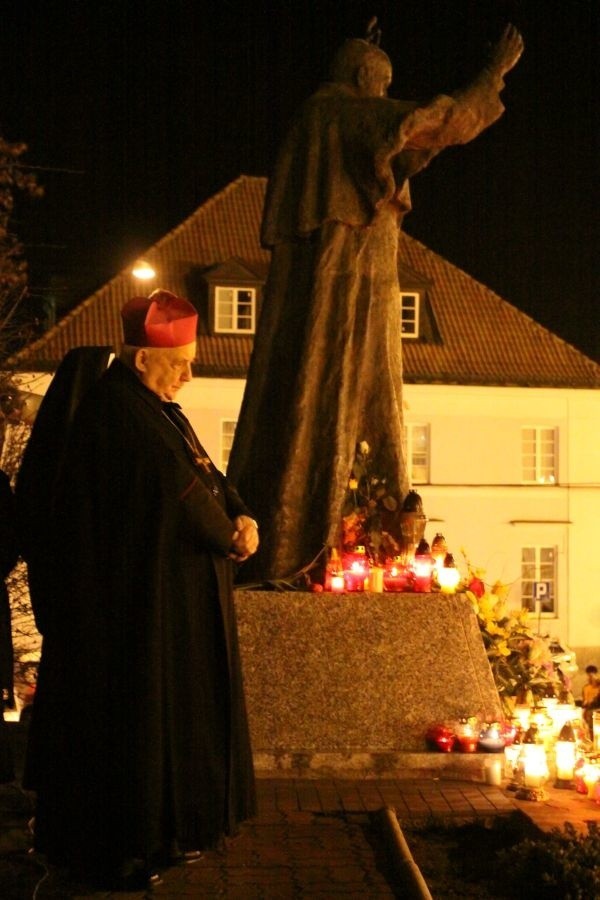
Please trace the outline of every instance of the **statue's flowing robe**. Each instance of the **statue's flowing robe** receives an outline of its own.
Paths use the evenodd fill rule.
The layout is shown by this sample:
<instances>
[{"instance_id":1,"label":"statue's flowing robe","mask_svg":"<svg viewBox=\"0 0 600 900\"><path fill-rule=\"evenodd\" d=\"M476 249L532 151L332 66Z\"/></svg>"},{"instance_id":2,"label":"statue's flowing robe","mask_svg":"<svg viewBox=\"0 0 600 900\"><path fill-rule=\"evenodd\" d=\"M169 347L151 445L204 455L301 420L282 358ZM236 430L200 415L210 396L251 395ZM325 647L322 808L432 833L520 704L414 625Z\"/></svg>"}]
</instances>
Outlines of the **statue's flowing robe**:
<instances>
[{"instance_id":1,"label":"statue's flowing robe","mask_svg":"<svg viewBox=\"0 0 600 900\"><path fill-rule=\"evenodd\" d=\"M368 441L379 468L404 494L409 487L403 452L401 314L397 253L400 222L410 207L408 180L446 146L469 141L502 115L501 80L486 69L470 87L451 96L441 95L422 105L385 98L359 98L344 85L333 83L322 86L300 111L284 143L267 192L262 227L262 243L272 249L272 259L245 392L227 473L256 513L262 529L259 555L242 569L242 580L283 579L305 567L325 545L335 546L339 539L342 507L358 441Z\"/></svg>"}]
</instances>

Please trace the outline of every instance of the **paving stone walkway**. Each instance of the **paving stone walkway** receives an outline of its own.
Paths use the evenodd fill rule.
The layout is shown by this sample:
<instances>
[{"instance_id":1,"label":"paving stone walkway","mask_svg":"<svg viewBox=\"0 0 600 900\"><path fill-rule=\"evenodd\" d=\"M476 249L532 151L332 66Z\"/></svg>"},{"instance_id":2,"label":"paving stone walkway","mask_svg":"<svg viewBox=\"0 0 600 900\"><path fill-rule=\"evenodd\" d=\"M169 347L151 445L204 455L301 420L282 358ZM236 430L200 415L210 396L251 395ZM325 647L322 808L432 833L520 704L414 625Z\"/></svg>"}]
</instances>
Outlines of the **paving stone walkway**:
<instances>
[{"instance_id":1,"label":"paving stone walkway","mask_svg":"<svg viewBox=\"0 0 600 900\"><path fill-rule=\"evenodd\" d=\"M376 812L387 806L396 809L399 818L412 821L432 816L465 818L503 814L515 810L514 800L498 788L466 782L432 781L258 779L259 812L257 818L244 825L240 835L218 851L206 852L202 859L192 865L170 869L162 873L162 881L153 887L151 896L158 898L228 898L232 900L280 900L337 896L377 898L400 896L393 864L383 847ZM86 898L107 897L143 898L145 893L92 893L66 881L60 871L46 869L41 859L29 853L30 839L26 824L31 814L31 798L13 785L0 787L0 894L5 900Z\"/></svg>"},{"instance_id":2,"label":"paving stone walkway","mask_svg":"<svg viewBox=\"0 0 600 900\"><path fill-rule=\"evenodd\" d=\"M569 821L585 832L588 821L600 822L600 806L573 791L548 788L548 799L541 802L520 800L504 786L497 787L479 783L438 778L422 779L286 779L258 778L259 813L255 819L244 825L239 836L218 850L208 852L195 864L167 870L149 893L91 893L82 886L69 883L60 871L47 869L42 859L29 852L31 840L27 825L32 813L32 797L19 789L17 783L0 786L0 897L4 900L86 900L93 898L196 898L226 898L230 900L296 900L315 897L384 898L403 896L402 886L379 829L382 809L393 808L401 825L432 818L448 821L501 816L520 809L545 831Z\"/></svg>"}]
</instances>

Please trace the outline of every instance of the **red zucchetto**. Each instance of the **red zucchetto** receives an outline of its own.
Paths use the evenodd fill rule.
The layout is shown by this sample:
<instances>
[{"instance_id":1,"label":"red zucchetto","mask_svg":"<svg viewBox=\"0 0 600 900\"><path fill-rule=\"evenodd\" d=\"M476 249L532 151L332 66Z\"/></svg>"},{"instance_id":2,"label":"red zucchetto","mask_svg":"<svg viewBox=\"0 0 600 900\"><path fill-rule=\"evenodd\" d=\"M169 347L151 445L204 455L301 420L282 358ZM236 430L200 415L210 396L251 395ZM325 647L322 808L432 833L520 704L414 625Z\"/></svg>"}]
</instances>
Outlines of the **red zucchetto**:
<instances>
[{"instance_id":1,"label":"red zucchetto","mask_svg":"<svg viewBox=\"0 0 600 900\"><path fill-rule=\"evenodd\" d=\"M190 302L166 290L156 290L148 297L136 297L126 302L121 311L125 344L136 347L154 347L173 348L187 345L195 341L198 315L196 310Z\"/></svg>"}]
</instances>

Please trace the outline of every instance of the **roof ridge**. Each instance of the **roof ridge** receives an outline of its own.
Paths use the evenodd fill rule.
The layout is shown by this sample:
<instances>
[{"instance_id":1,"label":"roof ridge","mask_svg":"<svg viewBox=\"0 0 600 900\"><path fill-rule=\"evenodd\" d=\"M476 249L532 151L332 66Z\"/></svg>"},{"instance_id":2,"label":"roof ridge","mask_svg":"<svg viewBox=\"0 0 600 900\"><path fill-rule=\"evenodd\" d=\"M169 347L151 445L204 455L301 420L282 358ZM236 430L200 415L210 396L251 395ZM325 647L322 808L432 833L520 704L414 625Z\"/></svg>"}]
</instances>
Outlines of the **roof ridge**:
<instances>
[{"instance_id":1,"label":"roof ridge","mask_svg":"<svg viewBox=\"0 0 600 900\"><path fill-rule=\"evenodd\" d=\"M160 249L164 244L169 242L179 235L181 231L188 227L191 221L199 218L208 212L214 206L221 202L230 194L235 192L246 182L267 182L265 177L240 174L236 179L228 184L219 191L208 198L202 203L186 218L148 248L148 252Z\"/></svg>"},{"instance_id":2,"label":"roof ridge","mask_svg":"<svg viewBox=\"0 0 600 900\"><path fill-rule=\"evenodd\" d=\"M562 345L570 352L577 354L585 364L590 367L590 371L600 375L600 364L537 320L488 286L474 277L456 264L448 260L443 256L403 229L400 233L418 246L424 253L440 260L443 265L448 267L470 282L476 285L478 290L498 301L509 309L514 314L528 321L537 331L541 331L553 341Z\"/></svg>"},{"instance_id":3,"label":"roof ridge","mask_svg":"<svg viewBox=\"0 0 600 900\"><path fill-rule=\"evenodd\" d=\"M404 378L407 383L434 382L446 372L445 382L468 384L512 384L600 389L600 365L482 282L404 230L400 231L400 262L421 276L431 310L441 340L430 341L425 333L422 340L403 343ZM242 174L207 199L187 217L141 253L160 269L164 287L187 296L185 290L200 291L196 298L208 316L208 298L190 277L233 258L263 279L267 275L270 255L259 243L259 224L268 178ZM21 369L61 359L71 346L120 343L120 307L138 287L133 286L129 264L63 316L49 331L11 357L10 363ZM206 345L206 364L225 375L248 364L249 351L245 343L215 334Z\"/></svg>"}]
</instances>

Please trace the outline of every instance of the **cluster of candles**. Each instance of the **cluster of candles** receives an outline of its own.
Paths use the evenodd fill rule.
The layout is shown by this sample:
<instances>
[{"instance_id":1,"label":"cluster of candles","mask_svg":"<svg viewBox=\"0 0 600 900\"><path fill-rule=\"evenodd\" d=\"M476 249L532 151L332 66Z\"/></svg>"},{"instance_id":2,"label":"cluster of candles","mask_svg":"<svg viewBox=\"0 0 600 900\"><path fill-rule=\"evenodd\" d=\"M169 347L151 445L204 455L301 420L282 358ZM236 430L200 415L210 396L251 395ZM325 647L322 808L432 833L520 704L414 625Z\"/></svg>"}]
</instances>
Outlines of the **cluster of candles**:
<instances>
[{"instance_id":1,"label":"cluster of candles","mask_svg":"<svg viewBox=\"0 0 600 900\"><path fill-rule=\"evenodd\" d=\"M391 591L396 592L414 592L425 593L434 590L450 594L455 593L462 577L455 564L452 554L448 553L444 537L437 534L431 546L422 538L413 554L408 554L390 559L383 565L374 564L368 559L364 546L357 546L352 551L339 553L333 549L328 563L324 589L337 593L367 590L373 592Z\"/></svg>"},{"instance_id":2,"label":"cluster of candles","mask_svg":"<svg viewBox=\"0 0 600 900\"><path fill-rule=\"evenodd\" d=\"M454 723L443 723L431 726L426 733L426 741L429 747L442 752L460 751L466 753L484 752L505 755L485 761L485 780L493 784L501 784L503 776L508 782L507 789L516 790L518 799L539 800L548 798L544 788L553 774L555 787L573 789L600 804L600 712L592 740L581 717L581 709L571 704L559 702L550 698L539 707L517 707L513 718L508 722L482 722L478 716L465 717Z\"/></svg>"},{"instance_id":3,"label":"cluster of candles","mask_svg":"<svg viewBox=\"0 0 600 900\"><path fill-rule=\"evenodd\" d=\"M498 753L504 751L505 747L511 745L517 737L518 727L516 723L503 721L482 722L478 716L470 716L459 719L456 723L445 722L433 725L426 732L426 742L430 748L443 752L459 751L465 753L485 752Z\"/></svg>"},{"instance_id":4,"label":"cluster of candles","mask_svg":"<svg viewBox=\"0 0 600 900\"><path fill-rule=\"evenodd\" d=\"M594 712L592 746L578 743L576 734L573 739L569 735L563 736L567 742L561 749L561 756L559 761L559 743L557 743L557 778L562 782L559 786L573 788L579 793L588 797L600 805L600 712Z\"/></svg>"}]
</instances>

